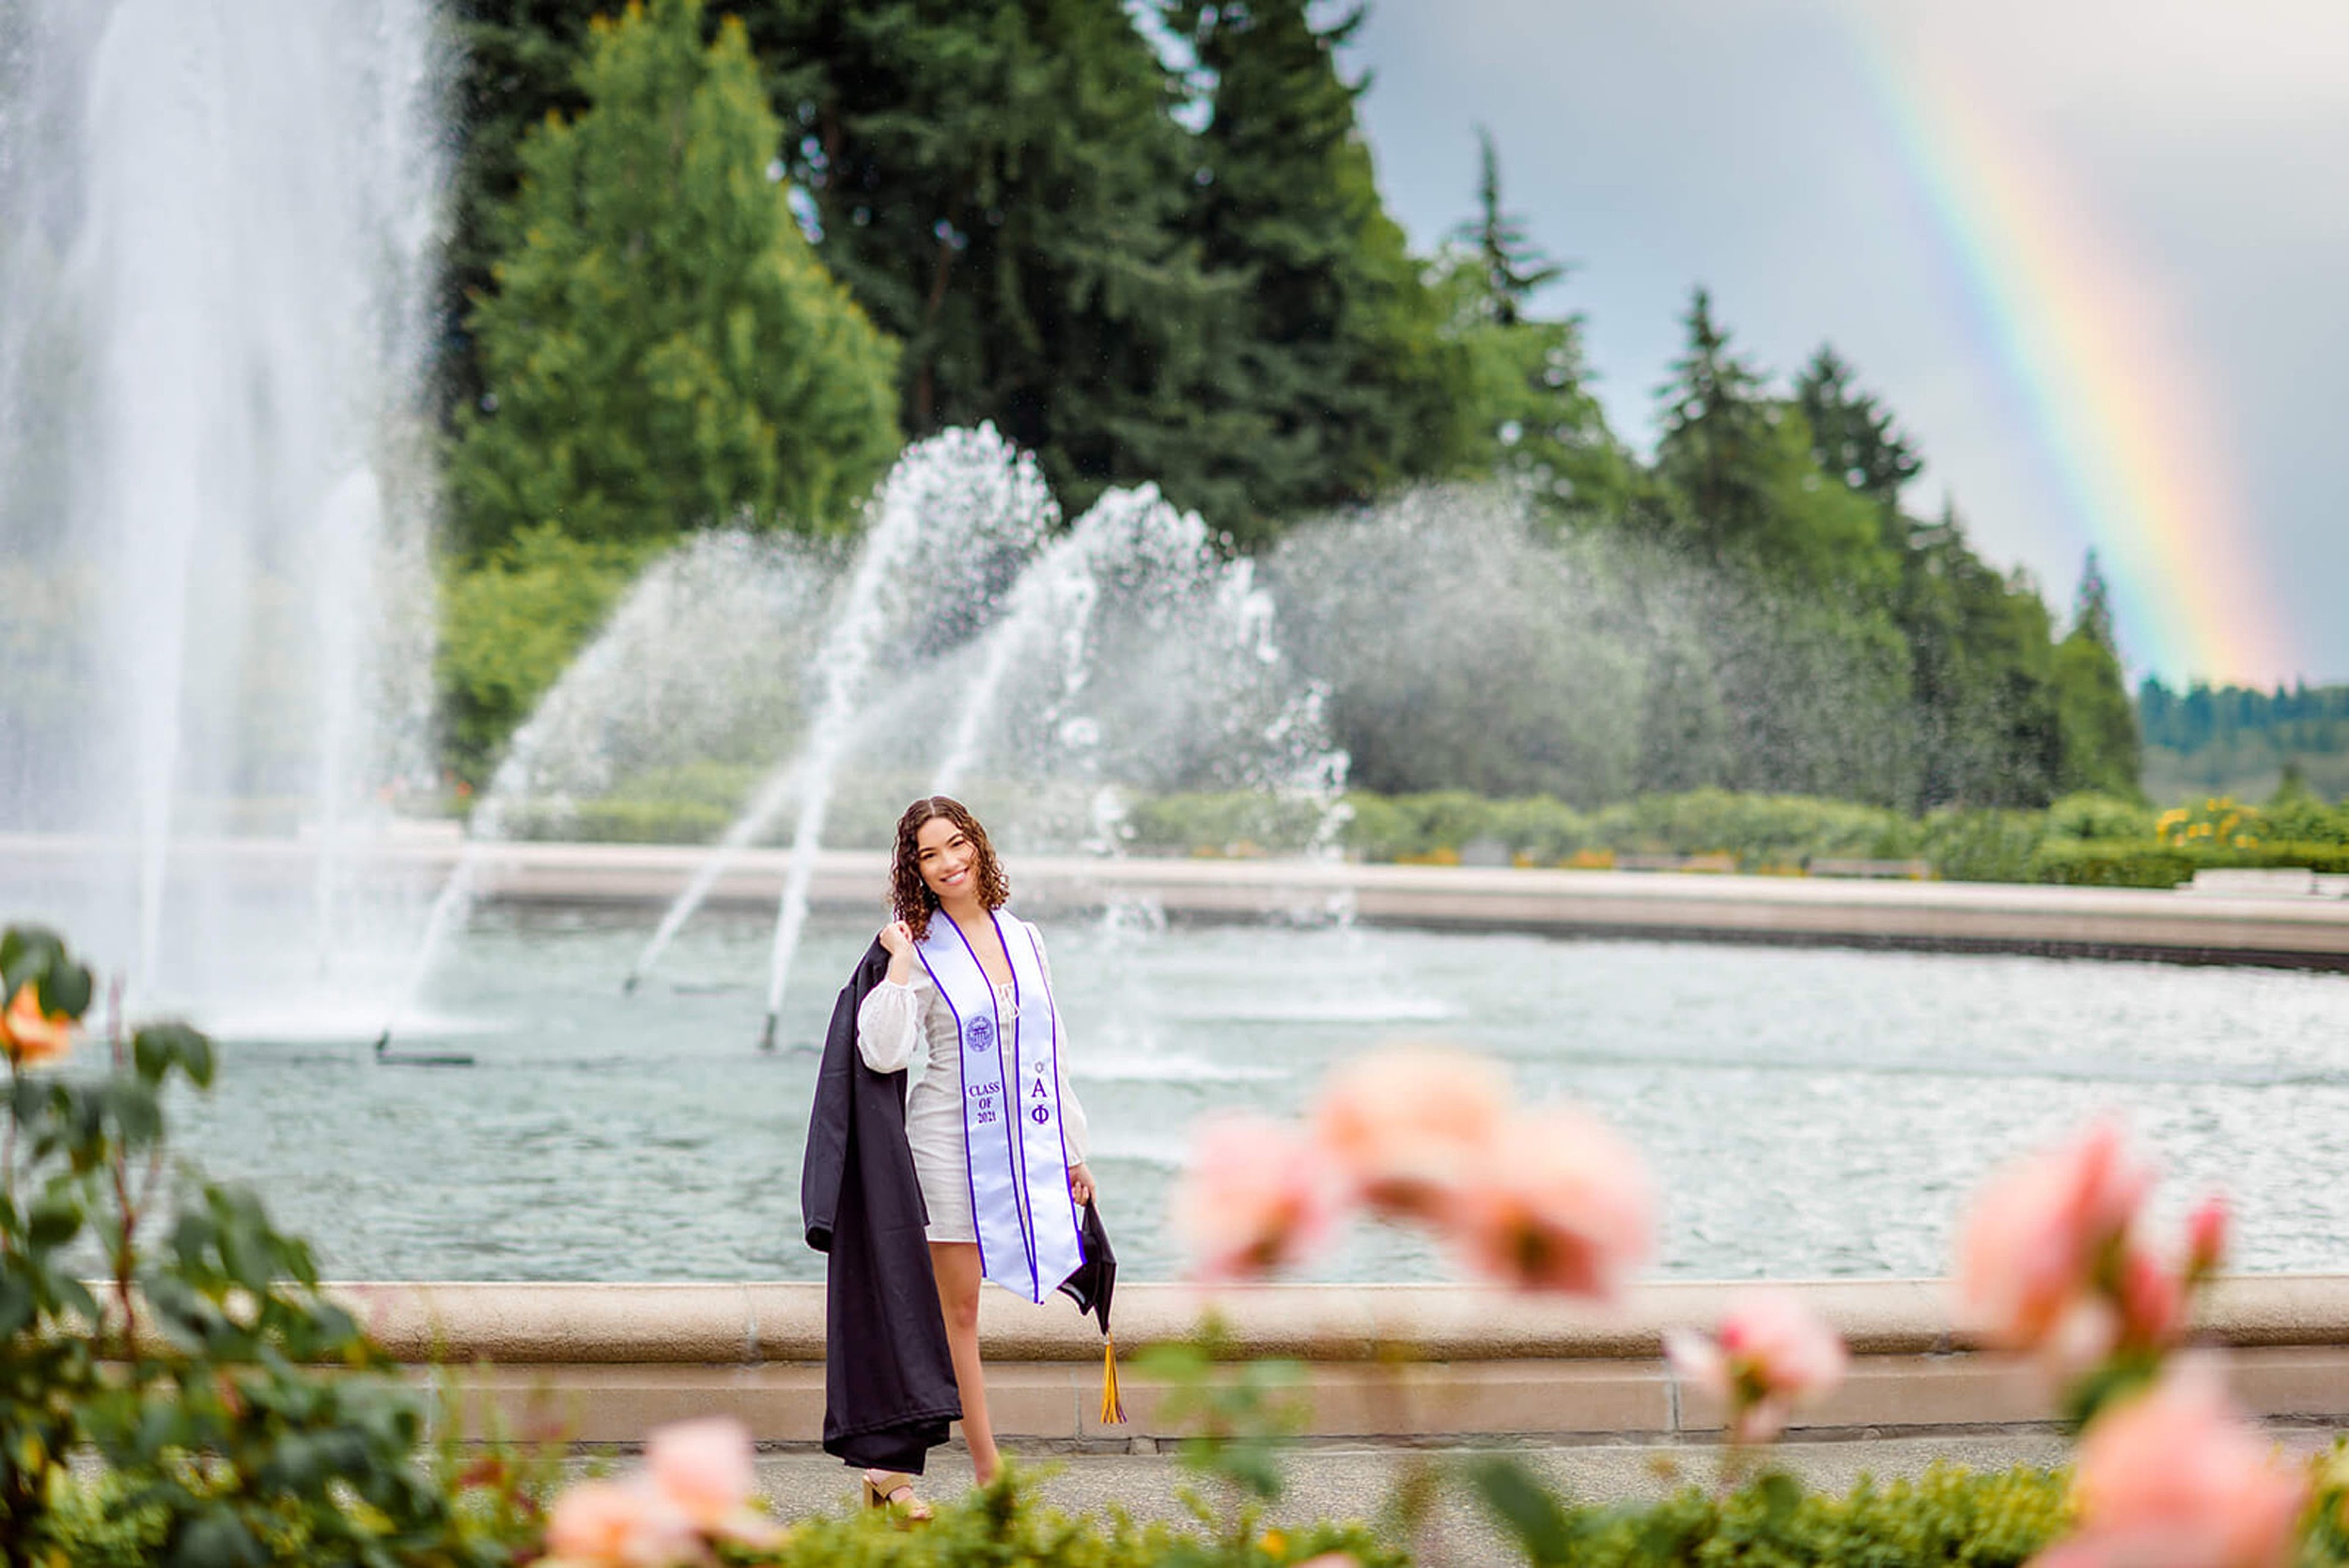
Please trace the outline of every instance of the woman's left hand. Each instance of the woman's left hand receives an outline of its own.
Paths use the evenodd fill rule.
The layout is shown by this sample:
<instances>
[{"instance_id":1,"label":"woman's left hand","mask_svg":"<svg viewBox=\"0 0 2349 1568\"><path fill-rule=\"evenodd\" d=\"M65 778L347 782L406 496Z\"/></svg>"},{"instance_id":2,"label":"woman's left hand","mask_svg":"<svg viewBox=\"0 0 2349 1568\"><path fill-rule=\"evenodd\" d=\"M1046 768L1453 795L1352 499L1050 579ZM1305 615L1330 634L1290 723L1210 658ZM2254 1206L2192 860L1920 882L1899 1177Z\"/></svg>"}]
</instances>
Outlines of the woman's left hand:
<instances>
[{"instance_id":1,"label":"woman's left hand","mask_svg":"<svg viewBox=\"0 0 2349 1568\"><path fill-rule=\"evenodd\" d=\"M1087 1165L1081 1162L1068 1169L1069 1190L1072 1200L1080 1205L1094 1202L1097 1190L1095 1182Z\"/></svg>"}]
</instances>

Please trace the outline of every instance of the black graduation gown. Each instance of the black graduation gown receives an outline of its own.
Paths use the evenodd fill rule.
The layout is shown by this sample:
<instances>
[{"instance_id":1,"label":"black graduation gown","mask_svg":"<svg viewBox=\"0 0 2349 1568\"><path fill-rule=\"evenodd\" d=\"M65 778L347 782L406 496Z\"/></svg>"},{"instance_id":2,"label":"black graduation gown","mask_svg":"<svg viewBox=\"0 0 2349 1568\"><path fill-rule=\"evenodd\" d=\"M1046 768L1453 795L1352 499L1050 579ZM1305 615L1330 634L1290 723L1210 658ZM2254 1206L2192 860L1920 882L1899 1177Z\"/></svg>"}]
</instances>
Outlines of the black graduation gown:
<instances>
[{"instance_id":1,"label":"black graduation gown","mask_svg":"<svg viewBox=\"0 0 2349 1568\"><path fill-rule=\"evenodd\" d=\"M905 1073L878 1074L865 1065L857 1048L857 1013L864 998L885 976L890 956L876 939L838 997L829 1028L811 1115L800 1191L807 1245L827 1254L827 1394L822 1447L853 1466L920 1474L929 1449L945 1443L960 1405L926 1237L926 1218L905 1130Z\"/></svg>"}]
</instances>

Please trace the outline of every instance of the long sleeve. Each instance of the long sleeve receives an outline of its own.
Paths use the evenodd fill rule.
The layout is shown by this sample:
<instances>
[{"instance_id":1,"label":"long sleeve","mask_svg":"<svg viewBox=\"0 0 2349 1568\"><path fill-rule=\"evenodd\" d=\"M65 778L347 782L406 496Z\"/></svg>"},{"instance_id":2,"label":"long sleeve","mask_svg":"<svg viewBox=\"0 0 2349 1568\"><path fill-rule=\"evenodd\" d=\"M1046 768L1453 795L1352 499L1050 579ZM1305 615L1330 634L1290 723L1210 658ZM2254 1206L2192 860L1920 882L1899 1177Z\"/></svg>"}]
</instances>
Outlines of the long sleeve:
<instances>
[{"instance_id":1,"label":"long sleeve","mask_svg":"<svg viewBox=\"0 0 2349 1568\"><path fill-rule=\"evenodd\" d=\"M865 1064L874 1071L886 1074L904 1070L924 1057L923 999L918 986L884 981L874 986L859 1007L857 1017L857 1048Z\"/></svg>"},{"instance_id":2,"label":"long sleeve","mask_svg":"<svg viewBox=\"0 0 2349 1568\"><path fill-rule=\"evenodd\" d=\"M1073 1088L1068 1072L1066 1018L1064 1012L1061 1016L1062 1030L1056 1051L1057 1087L1063 1112L1063 1132L1068 1161L1072 1166L1087 1162L1089 1147L1089 1127L1085 1111ZM1036 931L1036 949L1048 988L1052 986L1051 968L1041 934Z\"/></svg>"}]
</instances>

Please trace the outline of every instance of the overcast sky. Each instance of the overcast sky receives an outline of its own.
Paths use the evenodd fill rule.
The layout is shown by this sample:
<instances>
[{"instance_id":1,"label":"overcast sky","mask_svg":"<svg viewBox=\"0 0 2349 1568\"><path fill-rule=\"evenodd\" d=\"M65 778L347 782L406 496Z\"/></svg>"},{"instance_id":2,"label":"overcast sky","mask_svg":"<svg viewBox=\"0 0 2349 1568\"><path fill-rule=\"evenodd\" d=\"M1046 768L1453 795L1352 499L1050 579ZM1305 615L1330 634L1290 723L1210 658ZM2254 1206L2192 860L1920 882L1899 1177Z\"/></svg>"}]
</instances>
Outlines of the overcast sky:
<instances>
[{"instance_id":1,"label":"overcast sky","mask_svg":"<svg viewBox=\"0 0 2349 1568\"><path fill-rule=\"evenodd\" d=\"M1477 122L1490 126L1501 150L1506 199L1543 247L1577 267L1540 304L1584 313L1598 388L1617 429L1644 449L1653 438L1653 391L1677 349L1689 287L1702 281L1746 351L1783 377L1830 340L1899 415L1929 460L1909 505L1930 513L1951 493L1985 556L2031 569L2058 608L2068 607L2086 549L2127 551L2063 483L2073 456L1999 346L1961 243L1894 129L1914 80L1891 62L1918 60L1965 85L1968 101L2065 210L2131 298L2127 311L2194 410L2194 464L2215 474L2221 503L2195 515L2243 520L2223 549L2247 588L2216 641L2241 668L2186 670L2175 567L2116 573L2125 655L2136 673L2349 681L2349 0L1377 0L1346 61L1374 78L1362 110L1389 205L1424 248L1472 211Z\"/></svg>"}]
</instances>

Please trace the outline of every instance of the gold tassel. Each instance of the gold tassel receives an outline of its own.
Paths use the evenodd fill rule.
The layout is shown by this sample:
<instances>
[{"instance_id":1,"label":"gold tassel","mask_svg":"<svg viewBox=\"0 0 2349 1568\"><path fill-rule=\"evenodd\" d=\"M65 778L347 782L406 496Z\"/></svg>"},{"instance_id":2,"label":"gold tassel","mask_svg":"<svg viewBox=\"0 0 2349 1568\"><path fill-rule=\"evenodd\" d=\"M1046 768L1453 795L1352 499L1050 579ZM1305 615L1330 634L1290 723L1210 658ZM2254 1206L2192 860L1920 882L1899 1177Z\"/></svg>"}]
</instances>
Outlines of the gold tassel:
<instances>
[{"instance_id":1,"label":"gold tassel","mask_svg":"<svg viewBox=\"0 0 2349 1568\"><path fill-rule=\"evenodd\" d=\"M1125 1424L1128 1420L1119 1392L1115 1349L1113 1337L1105 1336L1104 1379L1099 1421L1101 1424Z\"/></svg>"}]
</instances>

